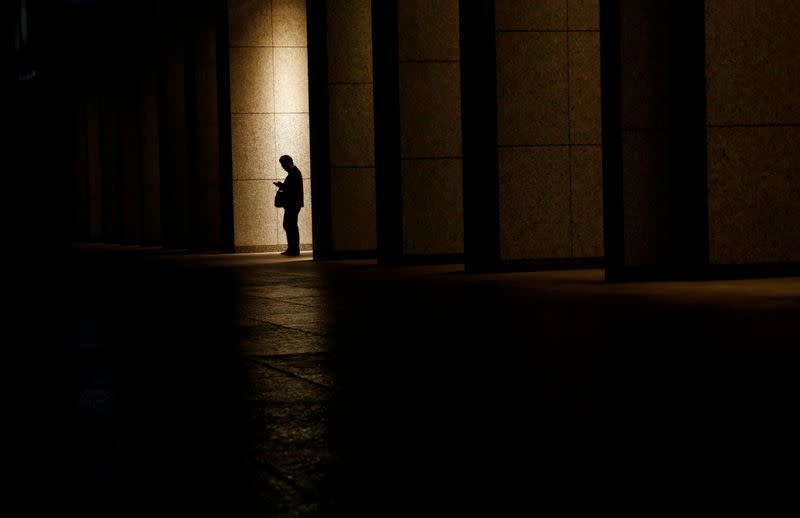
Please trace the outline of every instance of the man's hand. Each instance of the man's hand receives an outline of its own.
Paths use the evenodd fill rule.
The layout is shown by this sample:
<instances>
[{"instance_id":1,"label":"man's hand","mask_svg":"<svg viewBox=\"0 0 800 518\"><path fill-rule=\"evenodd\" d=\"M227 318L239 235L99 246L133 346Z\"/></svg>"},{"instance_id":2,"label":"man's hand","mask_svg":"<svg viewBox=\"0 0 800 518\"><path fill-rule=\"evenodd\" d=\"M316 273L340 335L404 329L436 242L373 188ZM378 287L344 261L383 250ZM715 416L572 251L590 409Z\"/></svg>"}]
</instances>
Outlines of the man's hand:
<instances>
[{"instance_id":1,"label":"man's hand","mask_svg":"<svg viewBox=\"0 0 800 518\"><path fill-rule=\"evenodd\" d=\"M273 182L273 184L278 187L281 188L283 187L283 183L278 181Z\"/></svg>"}]
</instances>

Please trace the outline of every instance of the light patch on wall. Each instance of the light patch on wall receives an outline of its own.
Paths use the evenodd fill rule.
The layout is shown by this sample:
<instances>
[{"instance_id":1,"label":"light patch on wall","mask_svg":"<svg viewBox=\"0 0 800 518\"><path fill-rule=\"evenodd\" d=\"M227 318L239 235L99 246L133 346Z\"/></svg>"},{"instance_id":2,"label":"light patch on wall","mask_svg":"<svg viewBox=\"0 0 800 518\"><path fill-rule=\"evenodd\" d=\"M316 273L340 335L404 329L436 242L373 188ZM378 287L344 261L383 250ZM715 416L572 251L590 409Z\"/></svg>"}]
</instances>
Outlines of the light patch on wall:
<instances>
[{"instance_id":1,"label":"light patch on wall","mask_svg":"<svg viewBox=\"0 0 800 518\"><path fill-rule=\"evenodd\" d=\"M298 47L275 47L274 52L275 74L274 89L276 113L307 113L309 108L308 103L308 64L307 49Z\"/></svg>"},{"instance_id":2,"label":"light patch on wall","mask_svg":"<svg viewBox=\"0 0 800 518\"><path fill-rule=\"evenodd\" d=\"M290 46L303 47L307 47L306 16L306 0L273 0L272 5L273 27L275 31L274 38L274 46L279 47Z\"/></svg>"},{"instance_id":3,"label":"light patch on wall","mask_svg":"<svg viewBox=\"0 0 800 518\"><path fill-rule=\"evenodd\" d=\"M300 216L301 249L308 250L312 241L310 195L310 156L308 80L308 62L305 0L232 0L230 36L232 70L231 77L234 166L234 205L239 208L234 215L235 248L242 251L282 251L285 247L285 236L281 223L282 212L272 206L273 180L283 180L285 174L278 164L278 156L286 154L292 156L303 176L306 195L305 204ZM264 124L252 123L264 120Z\"/></svg>"}]
</instances>

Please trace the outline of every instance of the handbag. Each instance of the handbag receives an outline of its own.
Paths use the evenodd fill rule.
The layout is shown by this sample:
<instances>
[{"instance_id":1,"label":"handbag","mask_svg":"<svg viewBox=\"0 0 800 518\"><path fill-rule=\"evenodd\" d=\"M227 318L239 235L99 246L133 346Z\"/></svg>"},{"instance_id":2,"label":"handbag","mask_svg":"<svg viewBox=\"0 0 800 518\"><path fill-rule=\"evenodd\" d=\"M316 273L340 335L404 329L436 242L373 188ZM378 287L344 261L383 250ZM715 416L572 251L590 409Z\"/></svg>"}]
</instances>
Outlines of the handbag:
<instances>
[{"instance_id":1,"label":"handbag","mask_svg":"<svg viewBox=\"0 0 800 518\"><path fill-rule=\"evenodd\" d=\"M275 192L274 205L276 207L285 207L286 198L285 191L279 190Z\"/></svg>"}]
</instances>

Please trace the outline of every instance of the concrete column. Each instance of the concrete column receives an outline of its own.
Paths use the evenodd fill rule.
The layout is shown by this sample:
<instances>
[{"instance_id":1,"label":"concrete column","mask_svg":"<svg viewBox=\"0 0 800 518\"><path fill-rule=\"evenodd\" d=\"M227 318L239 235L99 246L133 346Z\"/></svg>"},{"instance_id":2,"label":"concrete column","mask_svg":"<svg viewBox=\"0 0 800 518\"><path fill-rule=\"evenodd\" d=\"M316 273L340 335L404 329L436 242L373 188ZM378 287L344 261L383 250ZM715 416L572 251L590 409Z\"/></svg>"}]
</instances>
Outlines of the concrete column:
<instances>
[{"instance_id":1,"label":"concrete column","mask_svg":"<svg viewBox=\"0 0 800 518\"><path fill-rule=\"evenodd\" d=\"M121 72L119 107L119 138L118 142L120 183L119 188L121 192L119 198L121 202L121 239L123 243L132 244L138 244L142 242L142 211L141 158L140 139L141 135L140 120L141 109L139 103L138 79L135 74L135 64L131 55L126 55L124 60L133 70L127 69Z\"/></svg>"},{"instance_id":2,"label":"concrete column","mask_svg":"<svg viewBox=\"0 0 800 518\"><path fill-rule=\"evenodd\" d=\"M378 234L380 253L392 260L406 260L416 258L427 261L437 257L461 256L463 252L463 223L459 45L457 0L438 2L400 0L396 2L373 2L373 21L376 123L376 156L379 221Z\"/></svg>"},{"instance_id":3,"label":"concrete column","mask_svg":"<svg viewBox=\"0 0 800 518\"><path fill-rule=\"evenodd\" d=\"M189 245L188 228L187 156L185 45L185 18L181 3L162 3L160 15L160 29L162 53L159 83L159 139L161 194L162 237L165 245L171 247L185 247Z\"/></svg>"},{"instance_id":4,"label":"concrete column","mask_svg":"<svg viewBox=\"0 0 800 518\"><path fill-rule=\"evenodd\" d=\"M499 221L499 174L497 156L497 103L495 9L494 0L461 0L459 5L461 62L462 110L464 224L464 258L465 268L467 272L495 271L500 268Z\"/></svg>"},{"instance_id":5,"label":"concrete column","mask_svg":"<svg viewBox=\"0 0 800 518\"><path fill-rule=\"evenodd\" d=\"M189 171L189 212L192 244L195 248L220 250L226 246L222 228L225 220L222 216L223 207L222 190L223 178L220 157L220 125L218 101L217 63L217 17L219 13L214 1L192 2L189 14L187 38L187 143Z\"/></svg>"},{"instance_id":6,"label":"concrete column","mask_svg":"<svg viewBox=\"0 0 800 518\"><path fill-rule=\"evenodd\" d=\"M403 213L401 171L399 75L398 32L398 0L373 0L371 4L372 23L373 85L375 112L374 116L375 132L376 201L377 225L377 251L378 259L382 264L401 262L403 255Z\"/></svg>"},{"instance_id":7,"label":"concrete column","mask_svg":"<svg viewBox=\"0 0 800 518\"><path fill-rule=\"evenodd\" d=\"M463 254L463 223L460 59L458 1L398 0L398 28L401 160L403 219L403 250L405 256L450 256Z\"/></svg>"},{"instance_id":8,"label":"concrete column","mask_svg":"<svg viewBox=\"0 0 800 518\"><path fill-rule=\"evenodd\" d=\"M117 71L110 66L100 80L100 124L102 183L101 189L102 197L102 240L113 243L121 241L121 227L120 218L121 213L119 168L118 161L118 119L119 101Z\"/></svg>"},{"instance_id":9,"label":"concrete column","mask_svg":"<svg viewBox=\"0 0 800 518\"><path fill-rule=\"evenodd\" d=\"M103 234L103 173L101 123L101 110L100 106L101 96L96 77L92 77L87 93L87 106L86 110L87 118L87 178L89 199L88 203L88 239L92 241L101 241Z\"/></svg>"},{"instance_id":10,"label":"concrete column","mask_svg":"<svg viewBox=\"0 0 800 518\"><path fill-rule=\"evenodd\" d=\"M97 44L103 36L101 19L102 15L99 7L83 10L66 9L58 23L70 28L60 44L60 50L69 60L63 65L74 82L76 74L79 79L74 83L71 95L77 111L79 119L73 132L77 141L76 158L76 171L80 178L75 178L80 184L72 207L75 224L73 228L73 239L85 241L98 241L102 239L102 156L100 122L100 93L99 78L102 73L103 60L99 59L103 46Z\"/></svg>"},{"instance_id":11,"label":"concrete column","mask_svg":"<svg viewBox=\"0 0 800 518\"><path fill-rule=\"evenodd\" d=\"M220 83L219 32L221 21L227 22L227 7L214 0L199 2L165 2L150 0L143 2L124 1L100 8L67 10L74 17L70 51L63 54L75 63L63 64L64 69L83 71L80 82L74 84L77 117L75 130L76 176L73 232L77 238L115 243L142 244L199 249L230 250L232 241L230 160L229 113L220 108L220 97L229 105L226 87L230 78L225 70L224 83ZM227 65L228 43L225 25L223 64Z\"/></svg>"},{"instance_id":12,"label":"concrete column","mask_svg":"<svg viewBox=\"0 0 800 518\"><path fill-rule=\"evenodd\" d=\"M603 57L604 161L606 217L606 275L608 279L695 277L705 275L707 268L707 222L705 108L703 2L682 3L654 0L643 1L621 0L603 3Z\"/></svg>"},{"instance_id":13,"label":"concrete column","mask_svg":"<svg viewBox=\"0 0 800 518\"><path fill-rule=\"evenodd\" d=\"M155 0L147 3L140 30L142 35L141 53L138 63L139 120L140 136L141 196L142 226L142 243L149 245L160 244L162 239L161 224L161 184L159 156L158 93L158 31L155 6Z\"/></svg>"},{"instance_id":14,"label":"concrete column","mask_svg":"<svg viewBox=\"0 0 800 518\"><path fill-rule=\"evenodd\" d=\"M601 265L603 252L600 94L599 1L564 0L539 2L498 0L479 2L462 2L462 81L464 124L464 165L466 260L467 270L540 269Z\"/></svg>"},{"instance_id":15,"label":"concrete column","mask_svg":"<svg viewBox=\"0 0 800 518\"><path fill-rule=\"evenodd\" d=\"M330 253L336 256L374 254L377 247L375 161L375 150L371 2L367 0L328 0L326 14L326 44L327 128L329 169L330 225Z\"/></svg>"},{"instance_id":16,"label":"concrete column","mask_svg":"<svg viewBox=\"0 0 800 518\"><path fill-rule=\"evenodd\" d=\"M72 126L68 134L72 137L71 148L73 153L70 162L72 166L72 181L74 205L73 206L71 230L72 234L81 240L88 240L90 231L90 197L89 168L88 159L89 155L88 136L88 100L86 95L88 80L88 73L84 67L79 73L80 88L72 104Z\"/></svg>"}]
</instances>

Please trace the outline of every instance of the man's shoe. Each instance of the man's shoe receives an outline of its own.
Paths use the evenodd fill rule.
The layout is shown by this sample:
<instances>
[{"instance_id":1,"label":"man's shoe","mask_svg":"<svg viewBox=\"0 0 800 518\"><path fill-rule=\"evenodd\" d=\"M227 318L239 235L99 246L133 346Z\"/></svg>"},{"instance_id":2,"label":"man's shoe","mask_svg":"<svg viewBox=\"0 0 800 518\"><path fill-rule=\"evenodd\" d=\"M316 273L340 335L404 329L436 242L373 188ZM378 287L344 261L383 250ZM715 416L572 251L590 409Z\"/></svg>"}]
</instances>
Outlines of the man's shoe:
<instances>
[{"instance_id":1,"label":"man's shoe","mask_svg":"<svg viewBox=\"0 0 800 518\"><path fill-rule=\"evenodd\" d=\"M290 256L299 256L300 254L300 252L287 251L283 253L283 255Z\"/></svg>"}]
</instances>

